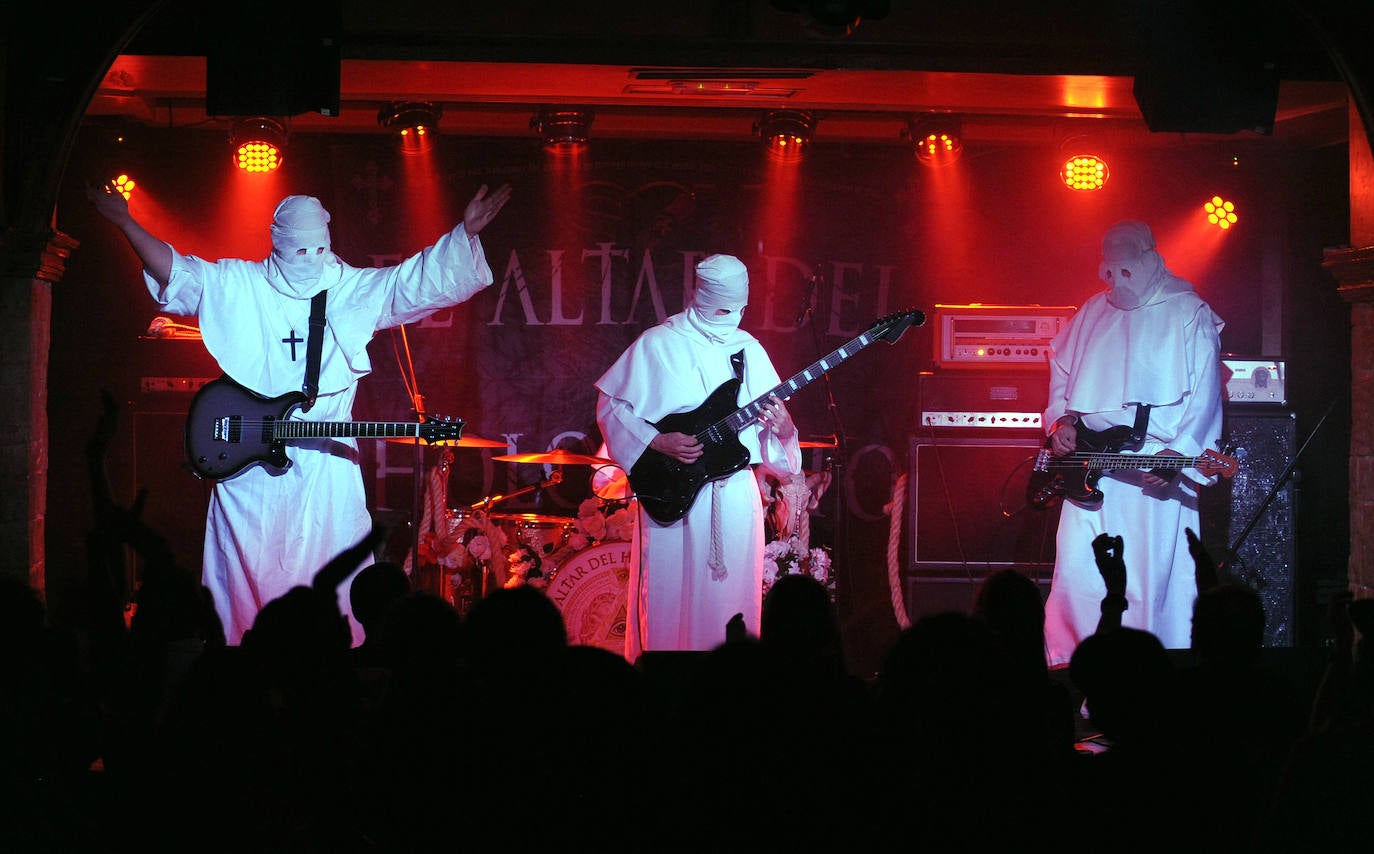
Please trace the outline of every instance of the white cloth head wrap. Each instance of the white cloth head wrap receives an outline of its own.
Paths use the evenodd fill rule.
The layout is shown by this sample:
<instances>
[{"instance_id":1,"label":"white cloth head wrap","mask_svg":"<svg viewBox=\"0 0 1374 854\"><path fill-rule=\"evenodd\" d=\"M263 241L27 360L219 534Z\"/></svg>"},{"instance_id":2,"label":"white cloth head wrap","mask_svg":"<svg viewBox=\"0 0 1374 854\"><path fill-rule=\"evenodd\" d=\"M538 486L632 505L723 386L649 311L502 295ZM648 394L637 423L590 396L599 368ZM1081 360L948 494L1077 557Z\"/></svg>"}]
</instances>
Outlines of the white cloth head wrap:
<instances>
[{"instance_id":1,"label":"white cloth head wrap","mask_svg":"<svg viewBox=\"0 0 1374 854\"><path fill-rule=\"evenodd\" d=\"M697 263L693 300L687 311L688 319L697 329L710 338L720 340L739 327L743 309L747 306L749 281L747 268L736 256L715 254ZM726 315L715 314L720 308L729 311Z\"/></svg>"},{"instance_id":2,"label":"white cloth head wrap","mask_svg":"<svg viewBox=\"0 0 1374 854\"><path fill-rule=\"evenodd\" d=\"M280 275L273 278L273 285L287 295L307 299L324 288L321 280L325 265L337 263L332 254L329 226L330 216L316 197L293 195L282 200L275 210L270 228L273 246L272 258ZM306 250L304 254L297 254L302 249Z\"/></svg>"},{"instance_id":3,"label":"white cloth head wrap","mask_svg":"<svg viewBox=\"0 0 1374 854\"><path fill-rule=\"evenodd\" d=\"M1099 266L1099 277L1112 288L1107 300L1116 307L1128 311L1148 304L1159 295L1161 287L1170 276L1158 251L1151 231L1143 222L1127 220L1116 223L1107 230L1102 241L1102 260Z\"/></svg>"}]
</instances>

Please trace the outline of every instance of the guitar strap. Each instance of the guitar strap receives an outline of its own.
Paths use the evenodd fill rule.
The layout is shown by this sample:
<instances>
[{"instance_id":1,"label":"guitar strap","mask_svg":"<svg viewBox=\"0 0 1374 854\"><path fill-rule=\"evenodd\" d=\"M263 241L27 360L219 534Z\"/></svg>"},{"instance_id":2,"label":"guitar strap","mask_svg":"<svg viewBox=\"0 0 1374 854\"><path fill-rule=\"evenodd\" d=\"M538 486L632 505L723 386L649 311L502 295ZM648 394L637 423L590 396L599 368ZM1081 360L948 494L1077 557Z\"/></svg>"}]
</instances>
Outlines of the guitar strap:
<instances>
[{"instance_id":1,"label":"guitar strap","mask_svg":"<svg viewBox=\"0 0 1374 854\"><path fill-rule=\"evenodd\" d=\"M312 298L307 348L306 374L302 389L307 398L300 408L302 412L309 411L314 405L317 395L323 332L325 324L325 305L327 291L321 291Z\"/></svg>"},{"instance_id":2,"label":"guitar strap","mask_svg":"<svg viewBox=\"0 0 1374 854\"><path fill-rule=\"evenodd\" d=\"M711 483L710 541L707 564L711 571L713 580L721 582L727 575L728 571L724 558L724 534L721 501L719 494L725 483L725 479L717 479ZM736 380L743 381L744 351L740 350L729 357Z\"/></svg>"}]
</instances>

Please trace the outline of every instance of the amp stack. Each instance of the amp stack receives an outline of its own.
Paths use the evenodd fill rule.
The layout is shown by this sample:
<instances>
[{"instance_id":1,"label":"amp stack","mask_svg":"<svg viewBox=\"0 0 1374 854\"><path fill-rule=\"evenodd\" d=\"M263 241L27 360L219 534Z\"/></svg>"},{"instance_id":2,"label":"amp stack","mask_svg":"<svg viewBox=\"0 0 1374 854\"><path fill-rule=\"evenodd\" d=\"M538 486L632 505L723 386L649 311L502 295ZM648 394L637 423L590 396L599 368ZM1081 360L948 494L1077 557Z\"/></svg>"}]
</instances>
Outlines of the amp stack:
<instances>
[{"instance_id":1,"label":"amp stack","mask_svg":"<svg viewBox=\"0 0 1374 854\"><path fill-rule=\"evenodd\" d=\"M139 337L137 387L131 391L132 447L130 458L130 495L147 490L142 519L164 536L182 566L200 567L210 483L197 479L184 464L184 424L191 400L198 389L222 373L205 347L197 328L160 316L154 319L145 334Z\"/></svg>"},{"instance_id":2,"label":"amp stack","mask_svg":"<svg viewBox=\"0 0 1374 854\"><path fill-rule=\"evenodd\" d=\"M1025 491L1033 458L1044 442L1042 416L1048 400L1048 346L1076 311L1072 306L937 305L933 313L934 368L918 374L919 423L910 430L908 462L906 604L912 618L944 610L968 611L979 584L988 574L1012 567L1036 581L1046 593L1052 573L1058 508L1039 510L1026 506Z\"/></svg>"},{"instance_id":3,"label":"amp stack","mask_svg":"<svg viewBox=\"0 0 1374 854\"><path fill-rule=\"evenodd\" d=\"M1227 564L1228 575L1259 592L1266 610L1265 647L1290 647L1295 645L1296 576L1294 477L1286 477L1296 452L1296 420L1286 391L1287 365L1282 359L1225 353L1222 359L1225 398L1222 436L1227 452L1239 462L1236 474L1201 492L1202 539L1212 557Z\"/></svg>"}]
</instances>

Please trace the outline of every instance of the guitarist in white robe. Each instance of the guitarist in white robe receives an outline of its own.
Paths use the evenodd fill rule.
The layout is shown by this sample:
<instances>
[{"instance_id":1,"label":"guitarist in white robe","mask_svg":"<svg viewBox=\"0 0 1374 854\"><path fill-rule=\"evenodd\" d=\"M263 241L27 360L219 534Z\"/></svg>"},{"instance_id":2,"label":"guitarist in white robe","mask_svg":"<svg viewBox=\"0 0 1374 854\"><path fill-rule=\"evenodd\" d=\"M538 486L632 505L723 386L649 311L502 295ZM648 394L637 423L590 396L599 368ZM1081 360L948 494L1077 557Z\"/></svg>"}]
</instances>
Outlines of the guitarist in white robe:
<instances>
[{"instance_id":1,"label":"guitarist in white robe","mask_svg":"<svg viewBox=\"0 0 1374 854\"><path fill-rule=\"evenodd\" d=\"M467 205L462 222L419 253L392 267L354 268L332 254L327 210L312 196L289 196L277 206L271 226L273 252L264 260L225 259L210 261L181 253L146 230L131 214L123 196L108 186L88 188L88 197L102 215L118 226L144 265L144 280L155 302L169 313L197 318L206 348L224 372L243 386L270 398L301 390L305 376L307 336L312 296L327 289L317 400L307 413L297 409L292 417L324 422L350 421L358 381L372 370L366 347L375 331L417 321L438 309L462 303L494 281L477 235L510 199L509 185L490 193L484 185ZM209 506L202 574L230 644L238 644L262 607L296 586L308 586L319 569L369 535L372 528L354 438L295 439L286 451L294 463L281 473L256 465L214 485ZM355 647L364 636L348 605L352 574L337 589L341 613L347 615ZM358 570L373 562L370 554L361 561ZM170 460L179 449L167 449Z\"/></svg>"},{"instance_id":2,"label":"guitarist in white robe","mask_svg":"<svg viewBox=\"0 0 1374 854\"><path fill-rule=\"evenodd\" d=\"M782 402L774 397L763 407L760 419L742 428L737 437L749 452L750 466L702 487L684 518L662 525L640 508L632 544L633 556L628 586L627 659L634 663L643 651L709 650L725 642L727 622L742 613L746 631L757 637L761 612L765 506L755 469L760 466L786 482L802 468L796 428ZM743 379L736 404L742 406L759 398L782 382L759 340L738 328L748 297L748 268L732 255L713 255L697 264L694 293L687 308L645 331L598 381L598 423L612 459L628 472L648 447L690 465L702 456L702 443L684 433L660 432L652 425L667 415L694 411L723 383L734 377L730 356L743 351Z\"/></svg>"},{"instance_id":3,"label":"guitarist in white robe","mask_svg":"<svg viewBox=\"0 0 1374 854\"><path fill-rule=\"evenodd\" d=\"M1121 425L1134 426L1140 404L1151 406L1144 444L1134 453L1196 456L1217 445L1223 428L1219 336L1224 324L1188 282L1167 270L1148 225L1125 220L1110 227L1103 238L1099 277L1110 287L1092 296L1051 344L1049 398L1044 418L1053 455L1061 456L1075 451L1079 426L1098 431ZM1125 469L1106 472L1097 485L1104 497L1099 509L1088 509L1064 500L1056 540L1056 565L1046 606L1045 631L1049 665L1066 665L1079 641L1096 630L1106 591L1091 544L1100 533L1122 537L1127 575L1126 606L1121 625L1151 632L1168 648L1185 649L1190 645L1192 607L1197 594L1194 559L1190 554L1184 528L1199 531L1198 489L1216 481L1188 467L1168 481L1145 470Z\"/></svg>"}]
</instances>

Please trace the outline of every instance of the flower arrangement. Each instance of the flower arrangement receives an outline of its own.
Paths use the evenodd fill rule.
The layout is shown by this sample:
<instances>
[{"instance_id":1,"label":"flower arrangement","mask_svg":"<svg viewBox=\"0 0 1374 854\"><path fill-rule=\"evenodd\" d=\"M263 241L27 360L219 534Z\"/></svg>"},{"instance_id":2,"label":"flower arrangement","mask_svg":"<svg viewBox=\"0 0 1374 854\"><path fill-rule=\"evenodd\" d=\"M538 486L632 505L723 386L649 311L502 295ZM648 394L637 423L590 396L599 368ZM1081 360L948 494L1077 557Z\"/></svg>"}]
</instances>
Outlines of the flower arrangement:
<instances>
[{"instance_id":1,"label":"flower arrangement","mask_svg":"<svg viewBox=\"0 0 1374 854\"><path fill-rule=\"evenodd\" d=\"M501 570L507 569L507 549L508 537L505 531L483 512L462 517L448 532L427 531L422 534L418 547L420 565L436 565L450 577L448 589L457 591L467 582L475 587L480 583L476 577L483 568L498 562Z\"/></svg>"},{"instance_id":2,"label":"flower arrangement","mask_svg":"<svg viewBox=\"0 0 1374 854\"><path fill-rule=\"evenodd\" d=\"M628 541L632 539L635 516L631 507L621 502L606 502L594 497L583 500L579 506L574 533L570 536L568 546L576 552L605 541Z\"/></svg>"},{"instance_id":3,"label":"flower arrangement","mask_svg":"<svg viewBox=\"0 0 1374 854\"><path fill-rule=\"evenodd\" d=\"M809 574L824 585L834 596L835 584L831 571L831 557L829 549L825 547L806 548L795 535L784 539L775 539L765 544L764 557L763 591L765 595L779 577L789 574Z\"/></svg>"}]
</instances>

